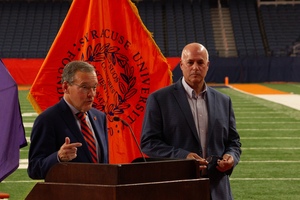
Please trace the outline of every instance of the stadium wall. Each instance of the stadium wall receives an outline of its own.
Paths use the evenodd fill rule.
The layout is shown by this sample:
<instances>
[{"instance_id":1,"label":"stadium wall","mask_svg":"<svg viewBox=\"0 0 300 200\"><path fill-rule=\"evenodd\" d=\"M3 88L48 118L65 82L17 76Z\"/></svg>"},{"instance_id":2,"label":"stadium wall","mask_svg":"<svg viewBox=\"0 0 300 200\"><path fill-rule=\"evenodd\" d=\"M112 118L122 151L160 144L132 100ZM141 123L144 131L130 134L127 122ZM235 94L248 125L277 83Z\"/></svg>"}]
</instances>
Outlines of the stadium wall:
<instances>
[{"instance_id":1,"label":"stadium wall","mask_svg":"<svg viewBox=\"0 0 300 200\"><path fill-rule=\"evenodd\" d=\"M216 57L210 59L210 68L207 75L206 80L209 83L224 83L225 77L228 77L231 83L250 83L273 82L300 82L300 57L250 57L228 58L222 58ZM179 65L173 70L173 81L176 81L182 74Z\"/></svg>"},{"instance_id":2,"label":"stadium wall","mask_svg":"<svg viewBox=\"0 0 300 200\"><path fill-rule=\"evenodd\" d=\"M212 57L210 60L210 68L207 75L206 80L209 83L224 83L225 77L229 77L230 83L249 83L272 82L300 82L300 57L251 57L229 58ZM17 83L19 85L31 85L33 82L44 60L45 59L21 59L3 58L2 60L10 73ZM180 57L168 57L167 59L173 72L173 82L177 81L182 75L179 64Z\"/></svg>"}]
</instances>

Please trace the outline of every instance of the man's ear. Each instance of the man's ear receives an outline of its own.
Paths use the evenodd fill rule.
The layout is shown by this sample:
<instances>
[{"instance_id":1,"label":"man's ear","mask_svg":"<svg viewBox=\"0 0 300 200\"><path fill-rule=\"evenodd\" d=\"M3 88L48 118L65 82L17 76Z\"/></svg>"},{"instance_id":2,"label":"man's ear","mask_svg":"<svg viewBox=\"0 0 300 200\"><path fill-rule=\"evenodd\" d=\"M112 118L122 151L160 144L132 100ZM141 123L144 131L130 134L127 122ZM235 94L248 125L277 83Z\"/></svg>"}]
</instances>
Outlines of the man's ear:
<instances>
[{"instance_id":1,"label":"man's ear","mask_svg":"<svg viewBox=\"0 0 300 200\"><path fill-rule=\"evenodd\" d=\"M66 92L68 95L68 89L69 85L68 82L64 81L62 84L62 88L65 94Z\"/></svg>"},{"instance_id":2,"label":"man's ear","mask_svg":"<svg viewBox=\"0 0 300 200\"><path fill-rule=\"evenodd\" d=\"M182 66L183 64L181 59L179 63L181 70L182 68Z\"/></svg>"}]
</instances>

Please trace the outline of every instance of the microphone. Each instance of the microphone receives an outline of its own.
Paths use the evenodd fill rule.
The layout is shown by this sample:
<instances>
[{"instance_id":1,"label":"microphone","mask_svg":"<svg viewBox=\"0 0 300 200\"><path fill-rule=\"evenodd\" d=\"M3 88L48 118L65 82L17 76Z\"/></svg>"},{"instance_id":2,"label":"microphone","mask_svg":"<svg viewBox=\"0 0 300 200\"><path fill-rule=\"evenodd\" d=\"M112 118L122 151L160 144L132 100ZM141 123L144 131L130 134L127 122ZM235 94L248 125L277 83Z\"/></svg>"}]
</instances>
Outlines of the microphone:
<instances>
[{"instance_id":1,"label":"microphone","mask_svg":"<svg viewBox=\"0 0 300 200\"><path fill-rule=\"evenodd\" d=\"M130 125L124 120L121 118L117 116L116 116L112 118L114 119L112 120L117 121L121 121L125 126L129 127L129 129L133 138L134 138L137 148L138 147L140 154L141 154L144 161L145 163L146 161L146 160L145 156L144 156L140 146L138 143L138 142Z\"/></svg>"}]
</instances>

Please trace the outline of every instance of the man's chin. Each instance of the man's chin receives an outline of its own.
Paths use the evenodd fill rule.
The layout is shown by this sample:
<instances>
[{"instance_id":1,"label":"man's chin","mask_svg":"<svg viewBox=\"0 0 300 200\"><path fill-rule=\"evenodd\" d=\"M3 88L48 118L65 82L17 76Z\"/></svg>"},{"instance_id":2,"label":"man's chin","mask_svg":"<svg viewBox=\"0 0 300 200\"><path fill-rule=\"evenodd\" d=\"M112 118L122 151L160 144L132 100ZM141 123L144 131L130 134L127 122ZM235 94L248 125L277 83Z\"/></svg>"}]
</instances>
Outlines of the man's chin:
<instances>
[{"instance_id":1,"label":"man's chin","mask_svg":"<svg viewBox=\"0 0 300 200\"><path fill-rule=\"evenodd\" d=\"M195 76L191 78L191 80L192 82L198 84L196 83L200 83L204 80L202 78L198 76Z\"/></svg>"},{"instance_id":2,"label":"man's chin","mask_svg":"<svg viewBox=\"0 0 300 200\"><path fill-rule=\"evenodd\" d=\"M86 105L85 105L83 109L86 111L90 110L92 108L92 104L88 104Z\"/></svg>"}]
</instances>

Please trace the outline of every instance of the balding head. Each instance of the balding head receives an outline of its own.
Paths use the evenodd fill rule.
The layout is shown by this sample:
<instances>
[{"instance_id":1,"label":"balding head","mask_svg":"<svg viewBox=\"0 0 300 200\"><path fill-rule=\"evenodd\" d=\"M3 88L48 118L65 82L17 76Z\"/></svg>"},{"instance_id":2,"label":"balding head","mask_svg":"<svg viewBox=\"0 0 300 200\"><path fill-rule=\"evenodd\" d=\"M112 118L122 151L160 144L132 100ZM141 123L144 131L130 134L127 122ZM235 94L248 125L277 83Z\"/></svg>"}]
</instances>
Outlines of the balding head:
<instances>
[{"instance_id":1,"label":"balding head","mask_svg":"<svg viewBox=\"0 0 300 200\"><path fill-rule=\"evenodd\" d=\"M192 43L188 44L183 48L181 56L181 60L185 60L192 52L195 53L200 53L204 51L206 53L207 57L207 61L209 61L209 55L207 50L202 44L198 43Z\"/></svg>"}]
</instances>

